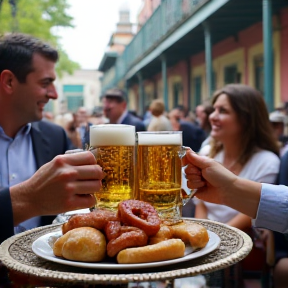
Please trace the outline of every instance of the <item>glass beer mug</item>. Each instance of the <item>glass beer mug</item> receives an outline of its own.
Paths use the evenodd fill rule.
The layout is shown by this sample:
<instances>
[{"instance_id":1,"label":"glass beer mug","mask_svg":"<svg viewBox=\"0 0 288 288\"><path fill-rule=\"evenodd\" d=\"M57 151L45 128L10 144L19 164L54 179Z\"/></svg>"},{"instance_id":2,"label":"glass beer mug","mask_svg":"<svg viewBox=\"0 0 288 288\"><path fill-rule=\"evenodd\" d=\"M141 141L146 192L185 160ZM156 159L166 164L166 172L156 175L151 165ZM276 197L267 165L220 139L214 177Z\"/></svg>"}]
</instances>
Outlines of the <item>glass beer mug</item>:
<instances>
[{"instance_id":1,"label":"glass beer mug","mask_svg":"<svg viewBox=\"0 0 288 288\"><path fill-rule=\"evenodd\" d=\"M135 181L135 126L118 124L105 124L101 125L92 125L90 128L90 150L94 155L98 164L101 166L106 175L102 182L102 188L97 192L95 192L96 204L96 208L102 208L116 211L119 202L123 200L134 199Z\"/></svg>"},{"instance_id":2,"label":"glass beer mug","mask_svg":"<svg viewBox=\"0 0 288 288\"><path fill-rule=\"evenodd\" d=\"M192 195L192 193L189 195L183 196L181 191L182 172L181 158L186 154L186 149L182 144L182 131L161 131L157 132L137 132L138 143L137 148L137 188L138 192L137 199L151 203L157 210L161 218L165 219L169 219L177 221L181 219L182 213L182 206L188 202Z\"/></svg>"}]
</instances>

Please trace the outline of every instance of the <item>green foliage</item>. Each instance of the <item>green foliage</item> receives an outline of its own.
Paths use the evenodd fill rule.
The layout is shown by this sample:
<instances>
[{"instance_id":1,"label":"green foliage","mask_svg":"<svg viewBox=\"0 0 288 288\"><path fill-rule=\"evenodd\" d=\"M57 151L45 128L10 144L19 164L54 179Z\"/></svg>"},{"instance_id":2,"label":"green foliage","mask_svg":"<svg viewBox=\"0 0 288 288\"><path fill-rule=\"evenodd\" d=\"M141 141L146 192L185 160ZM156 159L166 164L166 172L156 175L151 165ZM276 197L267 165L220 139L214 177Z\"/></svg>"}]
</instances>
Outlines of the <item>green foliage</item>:
<instances>
[{"instance_id":1,"label":"green foliage","mask_svg":"<svg viewBox=\"0 0 288 288\"><path fill-rule=\"evenodd\" d=\"M56 69L57 73L60 78L63 76L63 72L66 72L70 74L73 74L73 71L77 69L80 69L80 65L77 63L69 59L69 58L65 51L60 48L58 51L60 56L60 60L57 64Z\"/></svg>"},{"instance_id":2,"label":"green foliage","mask_svg":"<svg viewBox=\"0 0 288 288\"><path fill-rule=\"evenodd\" d=\"M69 59L68 55L61 47L58 37L52 33L56 27L73 27L72 22L73 18L68 15L66 11L69 7L67 0L15 0L16 4L16 16L12 17L12 8L8 0L2 0L2 4L0 8L0 34L3 34L11 32L19 32L29 34L41 39L49 43L53 46L58 48L60 56L59 62L57 65L57 71L61 77L64 71L72 74L74 70L79 68L79 64Z\"/></svg>"}]
</instances>

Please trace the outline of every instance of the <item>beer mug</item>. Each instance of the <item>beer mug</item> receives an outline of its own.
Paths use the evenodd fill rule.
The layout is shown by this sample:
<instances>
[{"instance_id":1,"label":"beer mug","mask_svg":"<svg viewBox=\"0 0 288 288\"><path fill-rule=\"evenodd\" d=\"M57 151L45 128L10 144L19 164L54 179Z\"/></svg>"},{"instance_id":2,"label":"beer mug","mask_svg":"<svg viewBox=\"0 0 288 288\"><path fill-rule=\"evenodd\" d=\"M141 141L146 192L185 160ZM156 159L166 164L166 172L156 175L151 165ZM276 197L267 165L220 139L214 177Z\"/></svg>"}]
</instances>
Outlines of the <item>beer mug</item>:
<instances>
[{"instance_id":1,"label":"beer mug","mask_svg":"<svg viewBox=\"0 0 288 288\"><path fill-rule=\"evenodd\" d=\"M182 144L182 131L160 131L158 132L137 132L137 139L138 143L137 148L137 189L138 191L137 198L152 204L158 212L162 219L180 220L182 213L182 206L186 204L190 198L192 194L183 197L181 192L182 172L181 158L186 154L186 149Z\"/></svg>"},{"instance_id":2,"label":"beer mug","mask_svg":"<svg viewBox=\"0 0 288 288\"><path fill-rule=\"evenodd\" d=\"M95 192L96 204L96 208L102 208L116 211L118 204L120 201L134 198L135 170L135 126L118 124L105 124L101 125L92 125L90 128L90 150L94 155L98 164L101 166L106 175L102 181L102 188L97 192Z\"/></svg>"}]
</instances>

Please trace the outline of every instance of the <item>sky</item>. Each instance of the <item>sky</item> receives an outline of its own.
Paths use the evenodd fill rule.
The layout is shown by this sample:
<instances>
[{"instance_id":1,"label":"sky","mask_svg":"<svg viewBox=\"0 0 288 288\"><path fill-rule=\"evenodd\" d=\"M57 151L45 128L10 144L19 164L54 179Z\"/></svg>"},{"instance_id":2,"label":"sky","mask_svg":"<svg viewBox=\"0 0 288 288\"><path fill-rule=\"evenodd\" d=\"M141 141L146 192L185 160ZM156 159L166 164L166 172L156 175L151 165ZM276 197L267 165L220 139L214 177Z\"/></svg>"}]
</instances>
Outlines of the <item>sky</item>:
<instances>
[{"instance_id":1,"label":"sky","mask_svg":"<svg viewBox=\"0 0 288 288\"><path fill-rule=\"evenodd\" d=\"M116 31L116 24L119 20L119 10L124 7L128 7L130 11L130 20L132 23L136 23L137 15L139 12L142 5L142 0L66 0L71 6L67 13L74 18L73 22L74 28L62 28L55 31L61 38L60 42L67 53L70 59L79 63L82 69L98 69L99 65L108 45L112 33Z\"/></svg>"}]
</instances>

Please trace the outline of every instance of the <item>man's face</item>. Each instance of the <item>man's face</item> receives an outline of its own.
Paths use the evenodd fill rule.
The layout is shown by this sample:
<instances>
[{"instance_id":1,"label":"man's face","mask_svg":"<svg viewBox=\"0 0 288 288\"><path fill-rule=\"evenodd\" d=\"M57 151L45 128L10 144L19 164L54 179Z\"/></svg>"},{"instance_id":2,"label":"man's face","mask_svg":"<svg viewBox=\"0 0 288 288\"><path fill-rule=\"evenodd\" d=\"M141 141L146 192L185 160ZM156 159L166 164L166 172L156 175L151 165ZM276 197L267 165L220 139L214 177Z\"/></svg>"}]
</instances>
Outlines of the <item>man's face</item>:
<instances>
[{"instance_id":1,"label":"man's face","mask_svg":"<svg viewBox=\"0 0 288 288\"><path fill-rule=\"evenodd\" d=\"M119 119L125 110L126 108L126 102L124 101L119 103L116 99L108 97L104 97L103 100L103 109L105 116L109 119L111 124L116 124L118 119Z\"/></svg>"},{"instance_id":2,"label":"man's face","mask_svg":"<svg viewBox=\"0 0 288 288\"><path fill-rule=\"evenodd\" d=\"M55 63L49 60L38 54L34 54L32 64L34 70L27 75L25 83L17 82L14 92L13 108L16 113L18 110L19 120L25 123L41 120L43 113L45 104L51 99L57 99L58 97L55 87L53 83L56 77L55 68Z\"/></svg>"},{"instance_id":3,"label":"man's face","mask_svg":"<svg viewBox=\"0 0 288 288\"><path fill-rule=\"evenodd\" d=\"M77 126L86 125L88 120L88 115L86 109L84 107L80 107L77 112Z\"/></svg>"}]
</instances>

